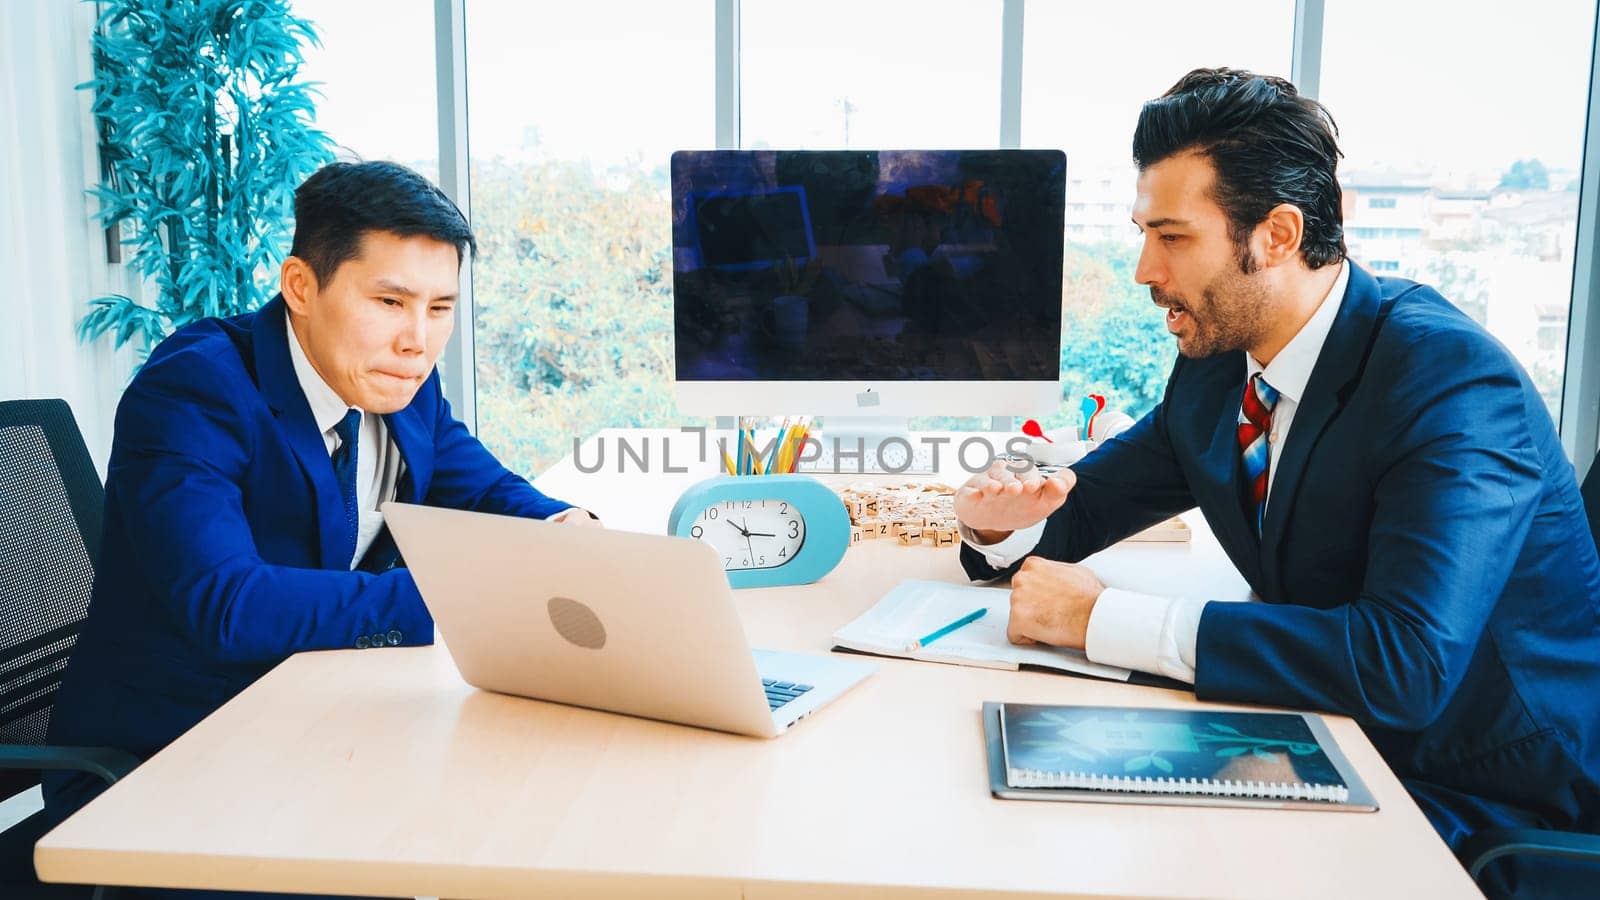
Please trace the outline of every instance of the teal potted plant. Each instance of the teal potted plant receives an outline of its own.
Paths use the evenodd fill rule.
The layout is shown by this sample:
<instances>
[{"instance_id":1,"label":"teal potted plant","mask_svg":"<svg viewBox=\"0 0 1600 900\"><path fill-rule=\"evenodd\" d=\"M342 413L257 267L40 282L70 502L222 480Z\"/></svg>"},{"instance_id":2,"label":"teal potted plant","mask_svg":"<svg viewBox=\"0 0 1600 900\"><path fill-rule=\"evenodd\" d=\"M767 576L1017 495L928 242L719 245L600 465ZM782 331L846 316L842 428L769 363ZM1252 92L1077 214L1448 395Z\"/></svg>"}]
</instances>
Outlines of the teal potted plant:
<instances>
[{"instance_id":1,"label":"teal potted plant","mask_svg":"<svg viewBox=\"0 0 1600 900\"><path fill-rule=\"evenodd\" d=\"M121 245L131 248L130 264L160 290L153 307L121 294L94 298L78 332L84 342L110 335L117 347L136 341L142 357L172 330L203 317L232 315L259 307L269 296L291 236L293 191L309 174L333 158L331 139L315 128L311 83L296 81L304 45L318 43L312 23L291 14L289 0L103 0L93 40L94 79L78 87L93 91L101 164L101 183L92 189L115 261Z\"/></svg>"}]
</instances>

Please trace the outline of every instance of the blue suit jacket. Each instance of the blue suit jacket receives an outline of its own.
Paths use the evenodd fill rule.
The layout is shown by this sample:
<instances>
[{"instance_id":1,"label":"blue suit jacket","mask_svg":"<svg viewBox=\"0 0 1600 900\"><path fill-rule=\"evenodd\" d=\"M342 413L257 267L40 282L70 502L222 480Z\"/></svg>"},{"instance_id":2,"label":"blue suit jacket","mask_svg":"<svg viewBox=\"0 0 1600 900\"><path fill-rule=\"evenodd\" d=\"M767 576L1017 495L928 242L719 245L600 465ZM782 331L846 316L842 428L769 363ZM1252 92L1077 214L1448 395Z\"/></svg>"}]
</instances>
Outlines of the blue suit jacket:
<instances>
[{"instance_id":1,"label":"blue suit jacket","mask_svg":"<svg viewBox=\"0 0 1600 900\"><path fill-rule=\"evenodd\" d=\"M198 322L174 333L156 349L120 399L107 478L105 530L90 609L51 717L50 743L113 746L147 758L293 653L311 650L432 643L434 626L408 570L397 568L378 574L349 571L349 549L353 545L330 457L291 364L284 302L279 297L252 314ZM405 463L397 500L539 518L567 509L501 466L450 412L435 371L406 408L384 418ZM69 813L99 789L89 777L49 773L46 801L56 819Z\"/></svg>"},{"instance_id":2,"label":"blue suit jacket","mask_svg":"<svg viewBox=\"0 0 1600 900\"><path fill-rule=\"evenodd\" d=\"M1246 378L1242 352L1177 362L1158 408L1074 467L1079 483L1048 523L1036 553L1073 562L1170 515L1198 505L1228 556L1264 603L1208 603L1198 630L1195 692L1200 699L1255 702L1336 712L1355 718L1452 846L1466 833L1495 822L1593 830L1600 824L1600 567L1574 475L1540 396L1507 350L1431 289L1404 280L1376 278L1353 264L1348 288L1283 447L1260 538L1246 512L1235 427ZM962 560L974 578L998 575L969 547Z\"/></svg>"}]
</instances>

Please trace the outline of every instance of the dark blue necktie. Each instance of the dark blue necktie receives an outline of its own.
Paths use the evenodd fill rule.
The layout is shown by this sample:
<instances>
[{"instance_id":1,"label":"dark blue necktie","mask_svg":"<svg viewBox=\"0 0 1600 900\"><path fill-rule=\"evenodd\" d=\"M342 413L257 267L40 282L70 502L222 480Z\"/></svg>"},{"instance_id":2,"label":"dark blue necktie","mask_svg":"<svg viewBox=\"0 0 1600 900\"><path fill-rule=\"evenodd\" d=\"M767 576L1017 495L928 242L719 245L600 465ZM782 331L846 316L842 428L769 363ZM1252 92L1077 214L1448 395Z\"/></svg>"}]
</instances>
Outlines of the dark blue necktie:
<instances>
[{"instance_id":1,"label":"dark blue necktie","mask_svg":"<svg viewBox=\"0 0 1600 900\"><path fill-rule=\"evenodd\" d=\"M333 429L340 442L333 452L331 457L334 473L343 498L349 537L347 558L353 558L359 531L359 520L356 481L358 458L357 438L362 415L359 410L351 409Z\"/></svg>"}]
</instances>

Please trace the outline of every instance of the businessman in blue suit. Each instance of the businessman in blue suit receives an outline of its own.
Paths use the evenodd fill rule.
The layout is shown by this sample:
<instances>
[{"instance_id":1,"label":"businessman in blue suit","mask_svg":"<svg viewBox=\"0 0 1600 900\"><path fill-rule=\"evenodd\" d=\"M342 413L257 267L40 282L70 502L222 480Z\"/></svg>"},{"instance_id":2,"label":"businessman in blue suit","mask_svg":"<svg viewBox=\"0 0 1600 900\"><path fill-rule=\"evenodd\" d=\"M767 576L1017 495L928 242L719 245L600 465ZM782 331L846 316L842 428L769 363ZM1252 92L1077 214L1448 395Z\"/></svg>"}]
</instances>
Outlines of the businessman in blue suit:
<instances>
[{"instance_id":1,"label":"businessman in blue suit","mask_svg":"<svg viewBox=\"0 0 1600 900\"><path fill-rule=\"evenodd\" d=\"M146 759L293 653L309 650L414 646L433 642L432 621L384 526L378 506L387 499L590 525L590 514L544 495L501 465L451 413L434 366L452 333L460 264L477 245L462 214L440 191L414 172L392 163L333 164L316 172L295 193L295 241L281 271L281 294L254 313L193 323L161 342L127 388L118 408L106 487L105 529L89 611L50 720L52 744L112 746ZM47 772L44 791L49 814L59 821L102 789L91 776Z\"/></svg>"},{"instance_id":2,"label":"businessman in blue suit","mask_svg":"<svg viewBox=\"0 0 1600 900\"><path fill-rule=\"evenodd\" d=\"M1374 277L1345 258L1333 119L1284 80L1227 69L1194 71L1141 112L1133 144L1139 174L1133 218L1145 237L1135 276L1163 310L1180 352L1160 404L1137 424L1058 476L1010 472L1003 463L972 479L957 494L964 566L974 579L1011 574L1010 638L1084 649L1091 659L1190 682L1201 699L1327 710L1356 719L1451 847L1483 827L1520 826L1592 831L1600 827L1600 567L1575 478L1540 395L1507 350L1432 289L1405 280ZM1159 597L1106 588L1078 560L1167 517L1197 505L1258 602ZM1528 891L1532 884L1511 871L1501 888Z\"/></svg>"}]
</instances>

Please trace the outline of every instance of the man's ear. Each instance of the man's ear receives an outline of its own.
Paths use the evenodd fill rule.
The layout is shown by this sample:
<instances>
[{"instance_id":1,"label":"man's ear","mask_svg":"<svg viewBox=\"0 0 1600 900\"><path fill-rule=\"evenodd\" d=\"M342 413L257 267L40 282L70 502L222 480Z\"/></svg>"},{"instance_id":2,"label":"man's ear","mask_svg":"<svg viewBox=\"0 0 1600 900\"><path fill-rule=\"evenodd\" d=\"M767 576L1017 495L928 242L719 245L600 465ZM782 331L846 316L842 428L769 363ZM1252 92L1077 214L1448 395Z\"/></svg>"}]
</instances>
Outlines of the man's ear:
<instances>
[{"instance_id":1,"label":"man's ear","mask_svg":"<svg viewBox=\"0 0 1600 900\"><path fill-rule=\"evenodd\" d=\"M1268 212L1267 216L1257 227L1257 237L1265 240L1257 257L1263 267L1278 266L1298 258L1304 234L1304 214L1297 206L1287 203L1281 203Z\"/></svg>"},{"instance_id":2,"label":"man's ear","mask_svg":"<svg viewBox=\"0 0 1600 900\"><path fill-rule=\"evenodd\" d=\"M315 300L318 290L318 284L315 272L305 260L291 255L286 257L281 267L280 278L280 291L290 312L296 315L305 316L309 311L309 304Z\"/></svg>"}]
</instances>

